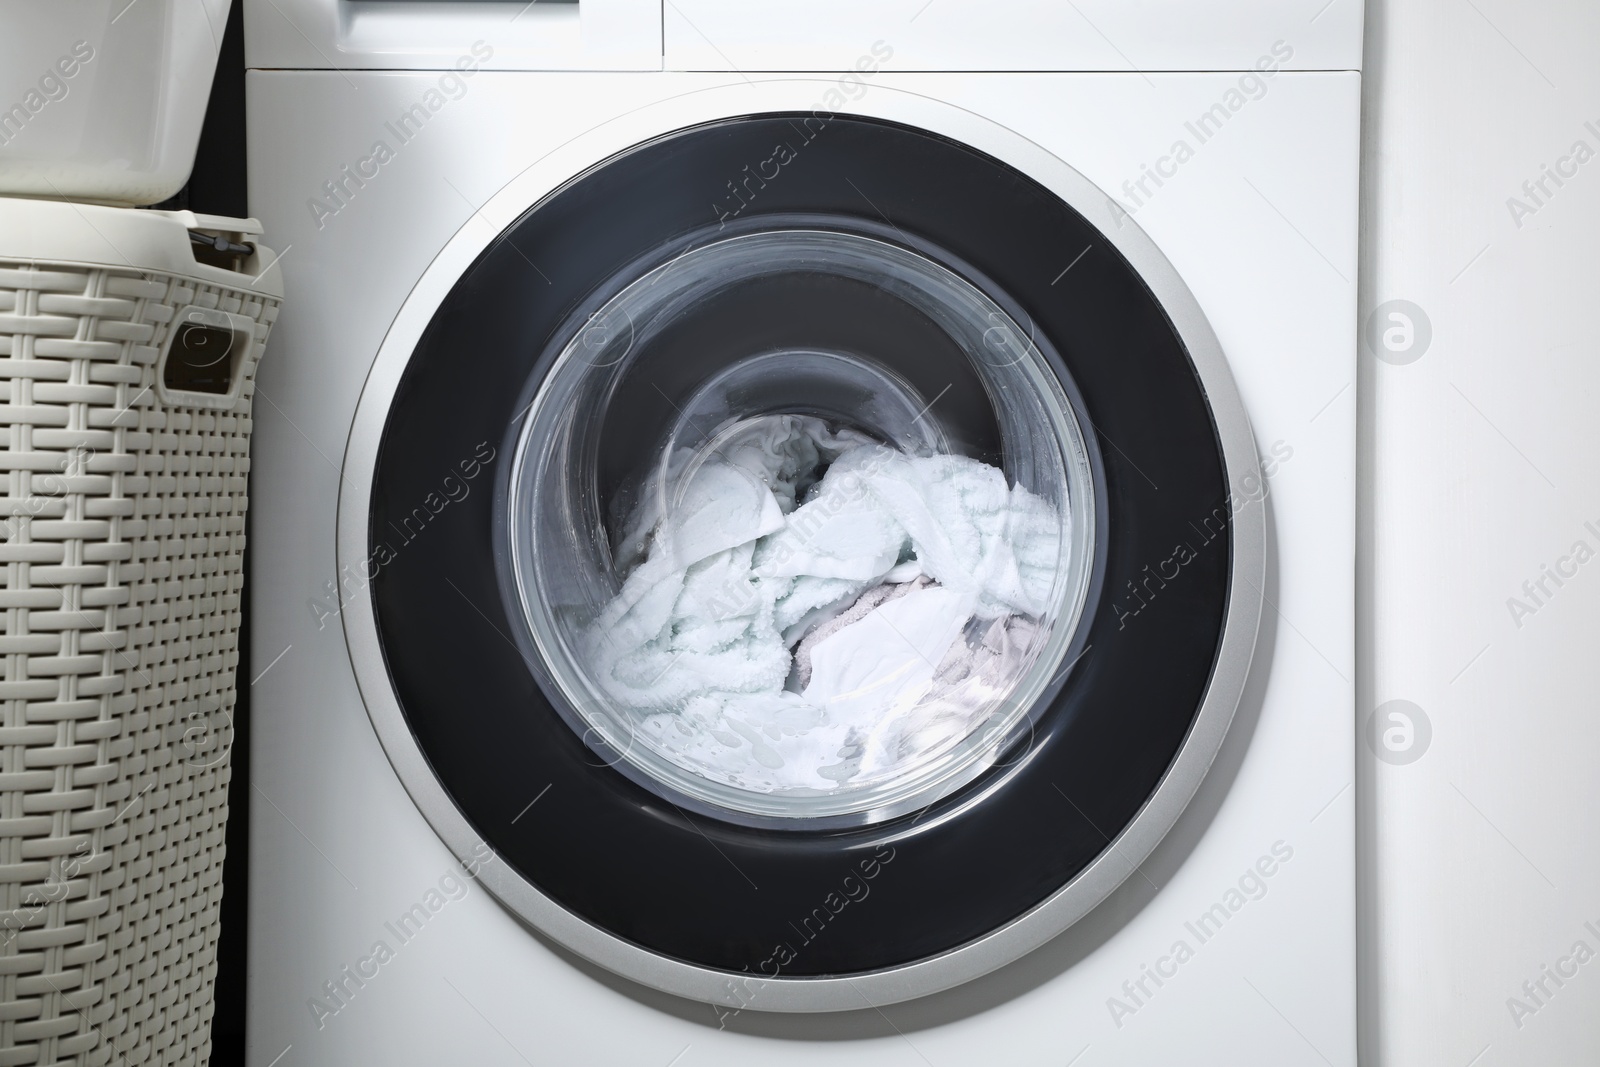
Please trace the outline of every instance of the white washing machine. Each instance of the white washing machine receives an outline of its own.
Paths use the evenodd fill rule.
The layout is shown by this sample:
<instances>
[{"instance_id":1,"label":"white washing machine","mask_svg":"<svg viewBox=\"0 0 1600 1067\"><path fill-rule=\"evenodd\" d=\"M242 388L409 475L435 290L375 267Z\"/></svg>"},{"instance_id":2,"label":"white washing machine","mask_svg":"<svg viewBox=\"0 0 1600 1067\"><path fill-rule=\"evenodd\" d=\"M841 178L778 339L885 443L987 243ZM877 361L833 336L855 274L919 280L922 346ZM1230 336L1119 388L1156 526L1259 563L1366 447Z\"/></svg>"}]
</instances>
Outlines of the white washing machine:
<instances>
[{"instance_id":1,"label":"white washing machine","mask_svg":"<svg viewBox=\"0 0 1600 1067\"><path fill-rule=\"evenodd\" d=\"M735 1064L1354 1064L1355 1058L1352 646L1355 297L1360 3L773 3L756 10L724 0L490 3L246 0L251 208L282 248L286 306L260 379L254 492L250 1045L256 1067L362 1063Z\"/></svg>"}]
</instances>

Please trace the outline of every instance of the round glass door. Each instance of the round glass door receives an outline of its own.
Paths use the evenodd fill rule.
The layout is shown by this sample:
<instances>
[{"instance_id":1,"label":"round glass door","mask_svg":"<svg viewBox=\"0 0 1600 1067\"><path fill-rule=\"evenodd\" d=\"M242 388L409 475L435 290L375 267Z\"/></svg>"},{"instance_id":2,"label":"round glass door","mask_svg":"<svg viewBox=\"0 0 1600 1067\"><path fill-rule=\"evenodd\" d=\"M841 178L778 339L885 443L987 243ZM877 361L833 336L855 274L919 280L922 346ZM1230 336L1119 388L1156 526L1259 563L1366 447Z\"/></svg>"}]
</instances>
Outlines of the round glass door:
<instances>
[{"instance_id":1,"label":"round glass door","mask_svg":"<svg viewBox=\"0 0 1600 1067\"><path fill-rule=\"evenodd\" d=\"M837 1010L920 995L998 967L1078 920L1145 858L1184 809L1222 740L1249 668L1264 564L1261 508L1233 514L1230 489L1250 475L1254 446L1221 351L1183 282L1135 227L1110 218L1082 175L967 113L907 97L920 123L838 115L733 218L718 210L730 177L806 130L804 113L717 116L618 149L502 212L519 216L469 258L442 257L395 321L358 410L340 522L341 574L367 576L342 615L364 701L400 779L457 857L496 856L478 877L520 919L593 962L672 993L728 1004L730 981L758 980L772 1010ZM796 919L871 882L815 936Z\"/></svg>"},{"instance_id":2,"label":"round glass door","mask_svg":"<svg viewBox=\"0 0 1600 1067\"><path fill-rule=\"evenodd\" d=\"M1029 332L969 281L915 250L811 219L730 237L713 230L657 266L621 272L598 307L584 307L547 363L516 446L509 508L515 595L570 725L612 764L670 800L780 827L880 820L932 802L989 768L1027 720L1070 643L1087 587L1093 551L1093 482L1083 434L1058 374ZM657 436L605 432L619 423L655 425ZM843 323L819 348L818 317Z\"/></svg>"}]
</instances>

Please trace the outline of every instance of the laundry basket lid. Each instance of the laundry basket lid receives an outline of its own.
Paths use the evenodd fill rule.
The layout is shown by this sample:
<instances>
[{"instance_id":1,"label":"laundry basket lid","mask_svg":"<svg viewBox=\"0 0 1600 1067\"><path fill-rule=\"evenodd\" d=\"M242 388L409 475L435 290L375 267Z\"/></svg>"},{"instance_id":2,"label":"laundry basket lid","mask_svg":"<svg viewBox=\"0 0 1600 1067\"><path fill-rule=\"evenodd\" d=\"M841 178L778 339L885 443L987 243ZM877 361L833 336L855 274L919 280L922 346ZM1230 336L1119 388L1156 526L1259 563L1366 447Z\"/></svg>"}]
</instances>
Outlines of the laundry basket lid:
<instances>
[{"instance_id":1,"label":"laundry basket lid","mask_svg":"<svg viewBox=\"0 0 1600 1067\"><path fill-rule=\"evenodd\" d=\"M277 254L256 240L263 230L258 220L199 214L189 211L162 211L16 198L0 198L0 258L72 263L165 272L216 284L250 289L280 300L283 294Z\"/></svg>"}]
</instances>

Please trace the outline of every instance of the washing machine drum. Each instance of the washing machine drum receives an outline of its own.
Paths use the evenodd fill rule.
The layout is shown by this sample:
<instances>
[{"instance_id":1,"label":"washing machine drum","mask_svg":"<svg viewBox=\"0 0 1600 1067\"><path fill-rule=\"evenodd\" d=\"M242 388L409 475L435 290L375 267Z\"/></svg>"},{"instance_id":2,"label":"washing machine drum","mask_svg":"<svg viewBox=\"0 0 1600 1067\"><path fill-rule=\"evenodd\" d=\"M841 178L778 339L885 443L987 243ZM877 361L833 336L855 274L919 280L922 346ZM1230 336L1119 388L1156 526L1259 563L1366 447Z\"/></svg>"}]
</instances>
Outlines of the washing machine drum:
<instances>
[{"instance_id":1,"label":"washing machine drum","mask_svg":"<svg viewBox=\"0 0 1600 1067\"><path fill-rule=\"evenodd\" d=\"M1061 896L1164 789L1207 701L1229 617L1235 546L1225 454L1205 384L1168 309L1115 245L1052 191L999 160L929 132L863 119L771 114L694 127L636 147L571 180L509 226L452 289L413 352L388 413L370 493L371 590L383 656L404 722L452 804L525 886L599 934L692 970L796 979L889 972L959 952ZM1189 797L1221 734L1213 728L1166 815L1124 847L1142 859Z\"/></svg>"}]
</instances>

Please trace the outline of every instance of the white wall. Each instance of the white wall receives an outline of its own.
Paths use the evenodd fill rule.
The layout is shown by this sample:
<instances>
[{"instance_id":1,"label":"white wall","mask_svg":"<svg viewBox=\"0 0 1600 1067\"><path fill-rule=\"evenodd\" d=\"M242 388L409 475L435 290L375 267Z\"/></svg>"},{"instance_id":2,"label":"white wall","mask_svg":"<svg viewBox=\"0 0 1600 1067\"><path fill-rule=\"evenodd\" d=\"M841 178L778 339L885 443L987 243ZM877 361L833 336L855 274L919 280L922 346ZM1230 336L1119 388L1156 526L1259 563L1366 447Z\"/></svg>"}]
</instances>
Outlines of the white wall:
<instances>
[{"instance_id":1,"label":"white wall","mask_svg":"<svg viewBox=\"0 0 1600 1067\"><path fill-rule=\"evenodd\" d=\"M1600 557L1531 596L1522 587L1582 543L1600 554L1600 377L1594 311L1600 303L1600 78L1600 5L1580 0L1372 0L1367 13L1362 318L1392 300L1410 301L1431 323L1431 343L1383 361L1363 350L1361 389L1363 469L1359 699L1362 719L1394 699L1414 702L1431 724L1431 741L1416 733L1408 762L1381 762L1362 738L1363 1063L1378 1067L1600 1064L1600 959L1561 964L1579 941L1600 954ZM1596 156L1540 193L1536 202L1522 187L1581 143ZM1547 965L1576 972L1532 998L1521 988ZM1512 196L1534 210L1513 218Z\"/></svg>"}]
</instances>

